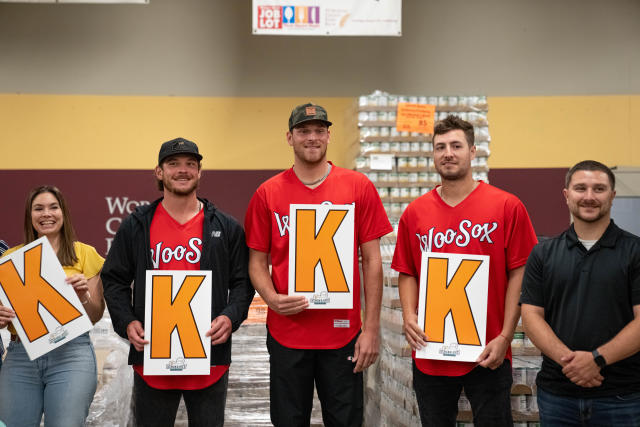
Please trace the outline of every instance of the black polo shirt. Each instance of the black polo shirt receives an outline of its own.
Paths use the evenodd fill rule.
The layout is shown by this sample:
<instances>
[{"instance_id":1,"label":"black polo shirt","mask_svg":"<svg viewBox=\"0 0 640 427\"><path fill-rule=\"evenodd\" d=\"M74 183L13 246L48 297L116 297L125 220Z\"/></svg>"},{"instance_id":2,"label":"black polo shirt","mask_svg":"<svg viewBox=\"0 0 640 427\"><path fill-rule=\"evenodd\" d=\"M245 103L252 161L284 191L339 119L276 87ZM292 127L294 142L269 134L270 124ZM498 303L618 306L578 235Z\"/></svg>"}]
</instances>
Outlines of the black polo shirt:
<instances>
[{"instance_id":1,"label":"black polo shirt","mask_svg":"<svg viewBox=\"0 0 640 427\"><path fill-rule=\"evenodd\" d=\"M640 238L617 227L612 220L605 232L588 252L579 241L573 226L559 236L540 243L532 250L527 262L522 286L521 303L543 307L545 319L559 339L572 350L591 351L610 340L634 318L632 306L640 304ZM593 388L583 388L572 383L562 372L562 367L544 355L542 367L536 382L539 387L551 393L580 397L600 397L624 394L640 391L640 352L602 369L604 380L601 386Z\"/></svg>"}]
</instances>

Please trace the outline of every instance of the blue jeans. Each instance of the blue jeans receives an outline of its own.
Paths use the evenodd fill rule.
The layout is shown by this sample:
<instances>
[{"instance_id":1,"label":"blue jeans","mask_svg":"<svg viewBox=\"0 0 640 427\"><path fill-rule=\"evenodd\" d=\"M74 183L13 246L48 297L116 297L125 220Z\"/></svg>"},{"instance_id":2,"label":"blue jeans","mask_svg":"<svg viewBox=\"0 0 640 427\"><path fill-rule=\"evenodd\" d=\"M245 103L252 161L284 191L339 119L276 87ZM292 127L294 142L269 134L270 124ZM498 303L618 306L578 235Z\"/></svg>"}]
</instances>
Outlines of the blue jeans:
<instances>
[{"instance_id":1,"label":"blue jeans","mask_svg":"<svg viewBox=\"0 0 640 427\"><path fill-rule=\"evenodd\" d=\"M608 426L625 427L640 426L640 393L634 393L616 396L595 398L577 398L552 394L539 388L537 398L539 410L541 425L545 426Z\"/></svg>"},{"instance_id":2,"label":"blue jeans","mask_svg":"<svg viewBox=\"0 0 640 427\"><path fill-rule=\"evenodd\" d=\"M438 376L423 374L413 361L413 385L416 395L421 422L423 427L434 427L455 426L458 409L458 400L463 388L472 408L474 426L480 427L512 427L513 423L510 403L510 395L512 383L512 375L510 362L506 359L501 366L494 370L477 366L467 374L460 376Z\"/></svg>"},{"instance_id":3,"label":"blue jeans","mask_svg":"<svg viewBox=\"0 0 640 427\"><path fill-rule=\"evenodd\" d=\"M8 426L39 427L43 412L45 427L68 427L83 426L97 386L97 374L95 354L88 334L84 334L40 357L31 362L21 342L11 342L7 350L7 356L0 374L0 419Z\"/></svg>"}]
</instances>

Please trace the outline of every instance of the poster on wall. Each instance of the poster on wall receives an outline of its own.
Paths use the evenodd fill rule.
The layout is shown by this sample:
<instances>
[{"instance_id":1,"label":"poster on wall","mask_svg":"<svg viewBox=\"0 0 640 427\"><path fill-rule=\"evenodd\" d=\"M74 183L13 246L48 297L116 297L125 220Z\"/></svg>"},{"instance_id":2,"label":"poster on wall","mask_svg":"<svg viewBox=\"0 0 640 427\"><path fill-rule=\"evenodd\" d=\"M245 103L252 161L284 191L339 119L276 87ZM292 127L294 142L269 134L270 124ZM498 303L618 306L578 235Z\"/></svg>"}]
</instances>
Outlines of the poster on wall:
<instances>
[{"instance_id":1,"label":"poster on wall","mask_svg":"<svg viewBox=\"0 0 640 427\"><path fill-rule=\"evenodd\" d=\"M402 36L401 19L401 0L253 0L253 34L260 35L346 36Z\"/></svg>"},{"instance_id":2,"label":"poster on wall","mask_svg":"<svg viewBox=\"0 0 640 427\"><path fill-rule=\"evenodd\" d=\"M421 269L419 290L418 323L423 329L427 338L427 345L416 352L416 358L474 362L486 347L486 327L489 267L489 256L445 253L422 252Z\"/></svg>"},{"instance_id":3,"label":"poster on wall","mask_svg":"<svg viewBox=\"0 0 640 427\"><path fill-rule=\"evenodd\" d=\"M66 283L66 275L51 245L46 237L42 237L0 259L0 303L13 309L16 315L12 323L30 359L33 360L68 342L91 329L92 324L72 286Z\"/></svg>"},{"instance_id":4,"label":"poster on wall","mask_svg":"<svg viewBox=\"0 0 640 427\"><path fill-rule=\"evenodd\" d=\"M320 204L291 204L290 208L289 223L289 295L303 295L309 299L309 309L353 309L355 208L354 204L344 205Z\"/></svg>"},{"instance_id":5,"label":"poster on wall","mask_svg":"<svg viewBox=\"0 0 640 427\"><path fill-rule=\"evenodd\" d=\"M204 335L211 328L212 280L211 271L147 270L146 275L145 308L145 338L150 342L144 348L144 375L206 375L210 373L211 338Z\"/></svg>"}]
</instances>

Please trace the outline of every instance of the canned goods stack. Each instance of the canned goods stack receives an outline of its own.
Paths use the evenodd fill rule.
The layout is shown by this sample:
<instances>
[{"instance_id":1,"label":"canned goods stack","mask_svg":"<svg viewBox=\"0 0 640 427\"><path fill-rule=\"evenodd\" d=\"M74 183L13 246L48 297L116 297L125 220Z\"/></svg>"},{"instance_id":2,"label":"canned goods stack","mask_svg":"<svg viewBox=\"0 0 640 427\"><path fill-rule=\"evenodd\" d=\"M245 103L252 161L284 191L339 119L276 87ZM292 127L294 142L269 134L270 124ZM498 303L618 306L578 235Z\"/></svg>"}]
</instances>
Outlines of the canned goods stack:
<instances>
[{"instance_id":1,"label":"canned goods stack","mask_svg":"<svg viewBox=\"0 0 640 427\"><path fill-rule=\"evenodd\" d=\"M397 107L400 102L436 105L435 120L443 119L449 114L454 114L474 125L475 129L476 157L472 163L474 179L481 179L488 183L488 158L490 154L489 144L490 140L487 116L488 108L486 96L412 96L392 95L377 90L373 94L360 96L358 104L358 124L359 130L358 155L355 161L356 170L364 172L376 186L388 214L392 220L399 218L406 207L411 201L431 190L439 184L440 178L434 167L431 134L398 131L396 127ZM391 169L388 163L382 168L375 160L374 155L385 155L392 156Z\"/></svg>"}]
</instances>

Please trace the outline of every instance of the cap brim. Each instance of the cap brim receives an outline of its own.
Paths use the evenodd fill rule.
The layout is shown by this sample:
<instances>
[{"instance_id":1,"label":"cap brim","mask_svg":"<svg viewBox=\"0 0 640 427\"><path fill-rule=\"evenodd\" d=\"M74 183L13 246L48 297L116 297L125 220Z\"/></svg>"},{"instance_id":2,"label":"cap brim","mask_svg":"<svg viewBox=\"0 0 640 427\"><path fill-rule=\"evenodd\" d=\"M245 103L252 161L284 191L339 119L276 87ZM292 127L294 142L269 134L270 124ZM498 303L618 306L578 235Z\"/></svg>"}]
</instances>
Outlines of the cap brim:
<instances>
[{"instance_id":1,"label":"cap brim","mask_svg":"<svg viewBox=\"0 0 640 427\"><path fill-rule=\"evenodd\" d=\"M291 130L297 126L303 123L305 123L311 121L319 121L325 123L329 128L332 124L333 123L327 120L326 120L315 118L311 118L307 119L301 120L291 126L290 129Z\"/></svg>"},{"instance_id":2,"label":"cap brim","mask_svg":"<svg viewBox=\"0 0 640 427\"><path fill-rule=\"evenodd\" d=\"M172 152L159 159L159 164L161 163L167 158L174 155L191 155L195 157L198 161L202 161L203 157L202 155L187 151L179 151L175 152Z\"/></svg>"}]
</instances>

